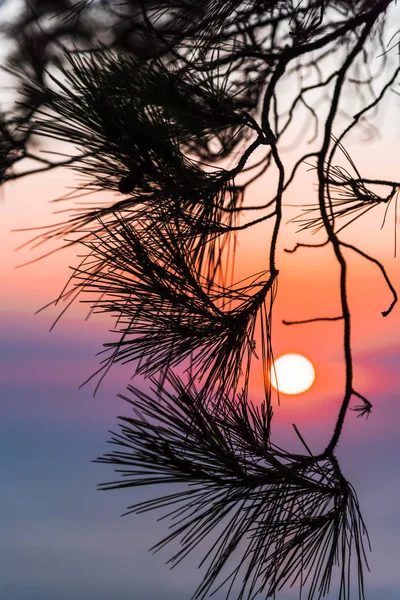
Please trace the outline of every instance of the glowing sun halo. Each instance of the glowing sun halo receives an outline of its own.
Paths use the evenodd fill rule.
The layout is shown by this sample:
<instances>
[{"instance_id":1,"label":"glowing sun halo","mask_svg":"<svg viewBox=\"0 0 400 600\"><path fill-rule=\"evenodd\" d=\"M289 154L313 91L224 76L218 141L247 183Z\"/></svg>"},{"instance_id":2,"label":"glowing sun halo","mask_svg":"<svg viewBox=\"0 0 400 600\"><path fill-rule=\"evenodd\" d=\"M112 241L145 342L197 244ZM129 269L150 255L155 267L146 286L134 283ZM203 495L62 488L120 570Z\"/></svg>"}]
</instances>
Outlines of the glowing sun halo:
<instances>
[{"instance_id":1,"label":"glowing sun halo","mask_svg":"<svg viewBox=\"0 0 400 600\"><path fill-rule=\"evenodd\" d=\"M315 371L312 363L305 357L299 354L292 353L282 355L275 360L274 364L271 368L270 377L273 388L284 394L292 395L299 394L309 389L312 385L315 379Z\"/></svg>"}]
</instances>

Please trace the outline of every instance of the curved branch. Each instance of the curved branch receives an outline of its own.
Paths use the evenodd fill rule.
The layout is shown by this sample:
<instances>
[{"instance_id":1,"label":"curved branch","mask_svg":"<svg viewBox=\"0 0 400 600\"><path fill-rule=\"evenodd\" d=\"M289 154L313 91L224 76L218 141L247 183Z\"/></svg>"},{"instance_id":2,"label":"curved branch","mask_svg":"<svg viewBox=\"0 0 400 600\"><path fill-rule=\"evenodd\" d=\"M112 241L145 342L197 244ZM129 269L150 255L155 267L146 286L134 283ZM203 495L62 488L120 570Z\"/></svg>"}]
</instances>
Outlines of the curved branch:
<instances>
[{"instance_id":1,"label":"curved branch","mask_svg":"<svg viewBox=\"0 0 400 600\"><path fill-rule=\"evenodd\" d=\"M369 255L363 251L351 244L341 241L340 240L340 245L348 248L352 250L367 260L378 266L382 274L389 289L393 296L393 299L389 307L384 311L380 314L385 317L389 315L398 301L398 296L396 291L384 267L381 262L377 259Z\"/></svg>"}]
</instances>

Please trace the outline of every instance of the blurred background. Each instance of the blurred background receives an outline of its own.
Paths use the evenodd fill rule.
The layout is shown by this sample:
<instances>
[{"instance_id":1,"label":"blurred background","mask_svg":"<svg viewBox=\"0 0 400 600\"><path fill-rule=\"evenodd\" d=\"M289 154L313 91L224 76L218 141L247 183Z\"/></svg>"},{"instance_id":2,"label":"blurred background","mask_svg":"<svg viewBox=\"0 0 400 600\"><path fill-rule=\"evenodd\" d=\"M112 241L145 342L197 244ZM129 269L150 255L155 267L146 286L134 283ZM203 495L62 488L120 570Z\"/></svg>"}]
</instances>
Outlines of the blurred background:
<instances>
[{"instance_id":1,"label":"blurred background","mask_svg":"<svg viewBox=\"0 0 400 600\"><path fill-rule=\"evenodd\" d=\"M117 600L130 597L136 600L188 600L200 579L195 556L172 572L165 565L169 551L154 556L147 550L166 533L166 523L157 523L155 514L119 518L126 507L145 495L143 491L98 492L95 485L114 478L111 468L90 462L107 450L108 429L116 429L116 416L130 410L116 395L124 392L133 372L129 365L113 367L94 396L94 382L79 387L98 367L101 344L112 337L110 320L94 315L86 322L87 307L75 304L49 332L60 311L60 306L50 306L36 315L37 310L56 299L76 263L76 248L59 251L32 263L49 249L45 247L31 248L35 231L20 231L55 223L63 216L54 212L64 206L50 202L66 193L76 182L73 172L64 169L9 182L0 189L0 327L1 335L0 358L0 471L2 490L0 502L0 600ZM377 267L349 253L350 284L356 388L374 404L370 420L356 418L357 413L349 413L338 453L345 474L357 490L373 549L368 558L371 569L366 582L367 600L400 600L399 437L400 307L385 319L380 315L390 302L390 295ZM280 404L274 403L276 441L289 445L297 443L291 424L295 423L315 452L324 447L340 404L344 378L340 322L284 327L282 319L295 320L337 314L339 303L337 288L338 272L331 250L303 250L291 255L282 251L299 241L307 242L320 239L298 231L298 225L290 221L300 210L286 205L278 261L280 275L274 320L274 355L295 351L307 356L315 365L316 381L309 391L297 396L281 395ZM398 170L398 97L390 95L376 121L373 139L355 135L348 149L360 171L378 178L391 178ZM363 217L343 236L384 262L395 287L400 290L399 258L395 258L395 217L393 206L382 228L384 212ZM238 251L237 277L263 269L269 229L261 227L241 235ZM305 166L285 198L285 204L305 204L315 201L315 174ZM272 186L264 180L251 187L249 201L262 202ZM261 398L262 374L255 372L251 399ZM284 600L294 597L288 591L278 597ZM4 40L3 53L10 47ZM328 598L335 598L334 588Z\"/></svg>"}]
</instances>

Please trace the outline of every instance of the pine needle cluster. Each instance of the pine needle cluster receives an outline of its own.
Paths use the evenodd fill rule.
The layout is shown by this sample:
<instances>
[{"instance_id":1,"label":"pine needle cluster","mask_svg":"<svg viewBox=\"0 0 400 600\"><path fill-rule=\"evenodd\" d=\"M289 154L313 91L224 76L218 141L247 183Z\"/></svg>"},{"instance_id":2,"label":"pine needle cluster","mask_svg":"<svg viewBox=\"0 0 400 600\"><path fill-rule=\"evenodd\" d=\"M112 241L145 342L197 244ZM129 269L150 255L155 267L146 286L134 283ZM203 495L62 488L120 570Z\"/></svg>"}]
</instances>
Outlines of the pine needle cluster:
<instances>
[{"instance_id":1,"label":"pine needle cluster","mask_svg":"<svg viewBox=\"0 0 400 600\"><path fill-rule=\"evenodd\" d=\"M105 370L114 362L138 362L137 372L148 376L179 365L189 358L193 378L203 380L203 393L206 399L209 391L218 389L224 393L235 390L242 374L247 386L251 359L255 351L255 329L257 318L263 321L263 346L264 368L269 369L272 358L268 341L270 337L270 309L274 294L273 280L264 272L229 287L222 286L206 277L196 268L197 256L183 240L177 237L177 228L169 221L170 215L163 219L161 224L135 221L134 225L116 215L113 225L103 224L101 232L83 243L89 251L71 279L71 290L64 295L81 291L94 312L110 312L116 319L117 341L104 344L109 355L102 363Z\"/></svg>"},{"instance_id":2,"label":"pine needle cluster","mask_svg":"<svg viewBox=\"0 0 400 600\"><path fill-rule=\"evenodd\" d=\"M89 232L101 234L100 230L113 222L115 211L130 224L146 220L149 228L173 221L177 239L187 244L198 260L193 262L201 272L206 261L207 276L211 279L222 263L222 249L230 245L231 231L244 195L235 184L234 177L238 170L216 169L203 164L193 156L192 150L206 147L221 134L220 145L222 149L220 159L253 132L251 118L239 111L221 86L205 75L196 79L186 70L175 72L168 69L159 61L139 65L130 54L105 51L99 54L68 55L68 67L58 62L60 77L50 76L57 89L36 84L22 77L22 93L40 106L29 126L30 134L60 140L73 145L79 153L71 156L70 166L84 177L79 187L87 192L101 190L119 193L118 201L106 201L102 207L72 209L70 219L42 232L39 237L45 240L72 234L79 240L87 239Z\"/></svg>"},{"instance_id":3,"label":"pine needle cluster","mask_svg":"<svg viewBox=\"0 0 400 600\"><path fill-rule=\"evenodd\" d=\"M253 598L260 594L270 598L287 583L306 590L309 598L322 598L328 591L333 581L338 585L340 600L349 599L351 563L355 562L359 597L363 598L363 567L366 563L364 545L368 540L354 490L343 476L336 459L290 454L274 445L270 439L272 411L267 401L255 407L244 394L233 400L217 398L212 410L199 401L196 389L170 374L167 379L168 385L153 382L152 394L147 394L129 386L129 396L123 398L132 405L133 417L120 417L120 430L110 438L116 449L97 460L113 464L121 477L119 481L102 484L101 489L131 488L159 484L177 484L178 491L129 506L126 514L165 509L162 516L171 522L170 533L152 549L158 551L168 544L179 547L168 562L173 568L205 541L209 549L200 563L205 577L192 598L201 600L224 585L228 586L227 596L241 600Z\"/></svg>"},{"instance_id":4,"label":"pine needle cluster","mask_svg":"<svg viewBox=\"0 0 400 600\"><path fill-rule=\"evenodd\" d=\"M170 70L158 59L141 65L131 54L104 50L100 53L67 55L67 66L56 60L60 74L58 78L50 76L56 83L56 90L23 80L22 92L31 99L35 94L42 108L35 116L33 132L37 135L63 140L83 149L88 156L82 156L81 171L91 177L96 188L127 193L145 193L152 189L174 190L178 187L203 187L205 175L199 165L184 154L190 148L193 152L198 147L206 145L223 131L230 130L230 140L224 139L224 153L230 153L235 145L242 139L240 135L248 124L246 116L235 111L235 104L224 89L225 81L220 84L206 74L195 77L188 69Z\"/></svg>"},{"instance_id":5,"label":"pine needle cluster","mask_svg":"<svg viewBox=\"0 0 400 600\"><path fill-rule=\"evenodd\" d=\"M385 216L393 199L397 198L400 187L394 183L381 182L385 187L389 186L390 190L387 195L380 195L366 185L367 178L363 178L350 155L340 142L334 139L335 147L341 151L353 170L353 174L341 165L333 165L330 161L326 163L325 174L325 201L329 220L333 227L337 219L345 222L335 229L340 231L376 207L385 205ZM300 223L300 231L309 229L316 233L324 228L324 223L320 213L319 205L312 205L302 207L302 215L295 218L293 222ZM379 181L369 180L370 184L379 184Z\"/></svg>"}]
</instances>

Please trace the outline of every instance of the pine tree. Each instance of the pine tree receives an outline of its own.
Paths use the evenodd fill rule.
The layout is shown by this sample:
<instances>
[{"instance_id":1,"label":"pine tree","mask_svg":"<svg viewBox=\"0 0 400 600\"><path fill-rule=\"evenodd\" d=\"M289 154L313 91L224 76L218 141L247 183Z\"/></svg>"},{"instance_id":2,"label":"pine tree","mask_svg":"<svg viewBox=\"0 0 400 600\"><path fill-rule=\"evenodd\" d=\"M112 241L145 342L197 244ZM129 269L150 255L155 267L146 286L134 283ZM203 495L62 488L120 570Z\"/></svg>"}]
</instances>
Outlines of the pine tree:
<instances>
[{"instance_id":1,"label":"pine tree","mask_svg":"<svg viewBox=\"0 0 400 600\"><path fill-rule=\"evenodd\" d=\"M201 563L205 576L192 598L201 600L222 586L239 600L274 596L285 584L307 590L309 600L327 595L333 577L338 576L339 600L349 599L350 574L355 568L359 597L363 598L368 537L355 491L342 473L335 452L350 405L362 416L371 413L371 402L354 388L346 251L350 249L378 267L394 298L381 314L388 317L398 298L382 263L342 239L341 231L375 207L397 205L400 182L362 176L346 148L346 140L398 85L399 68L392 58L399 46L388 25L394 1L300 0L225 0L126 2L115 8L112 2L34 2L31 15L26 13L6 30L19 41L5 68L18 79L19 103L0 120L1 182L67 165L79 174L79 191L83 194L106 190L109 201L72 211L66 220L38 234L41 241L66 238L84 254L59 300L89 302L92 311L112 313L118 338L105 344L105 357L97 373L98 383L113 363L130 362L135 373L151 380L150 393L129 385L125 399L132 407L131 416L120 418L120 429L110 439L116 449L98 460L115 465L124 478L100 486L104 489L175 483L177 491L128 507L128 513L163 509L172 522L170 533L154 549L178 539L179 547L169 562L174 566L208 539L209 550ZM322 453L314 455L297 429L305 454L292 454L272 442L273 415L269 374L273 361L272 315L280 271L276 251L282 224L283 199L303 164L310 165L317 184L317 204L305 206L297 219L299 230L324 231L325 241L316 245L297 243L290 253L306 247L330 246L339 265L341 314L287 323L291 325L319 321L340 320L343 333L345 386L333 432ZM265 269L238 282L231 277L239 231L264 222L273 223ZM304 120L312 149L289 168L284 155L285 135L295 127L299 117ZM248 189L255 180L275 170L278 174L274 196L261 206L249 206ZM39 137L70 143L74 151L57 162L43 157L31 142ZM264 375L264 397L255 403L250 390L253 362L261 362ZM344 97L355 93L361 109L354 115L343 115ZM380 75L371 75L370 62L380 53ZM36 161L37 169L23 169L25 159ZM42 29L43 18L52 16L51 26Z\"/></svg>"}]
</instances>

